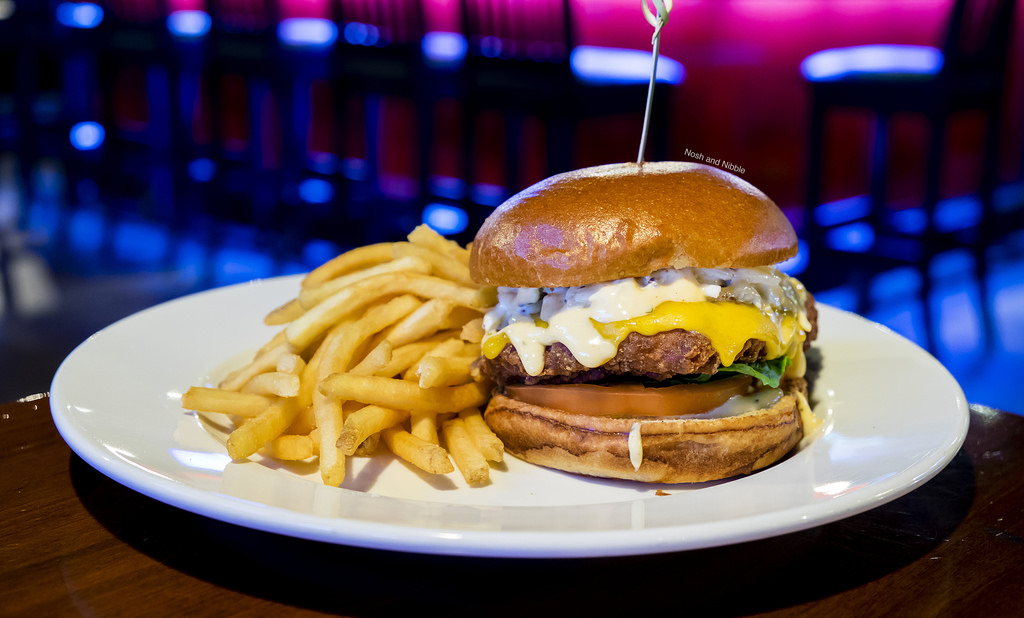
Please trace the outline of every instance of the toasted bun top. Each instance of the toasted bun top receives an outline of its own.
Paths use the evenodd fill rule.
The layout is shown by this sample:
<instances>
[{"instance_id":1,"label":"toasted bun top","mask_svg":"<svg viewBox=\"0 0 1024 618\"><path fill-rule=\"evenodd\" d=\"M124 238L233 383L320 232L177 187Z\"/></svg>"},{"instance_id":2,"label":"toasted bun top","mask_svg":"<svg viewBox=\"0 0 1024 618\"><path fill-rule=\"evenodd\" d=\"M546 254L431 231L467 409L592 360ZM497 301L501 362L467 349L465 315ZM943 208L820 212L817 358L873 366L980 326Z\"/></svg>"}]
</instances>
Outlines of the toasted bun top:
<instances>
[{"instance_id":1,"label":"toasted bun top","mask_svg":"<svg viewBox=\"0 0 1024 618\"><path fill-rule=\"evenodd\" d=\"M603 165L555 175L516 194L496 209L482 225L473 243L470 264L473 279L479 283L510 287L546 287L577 286L630 277L644 276L663 268L699 267L704 268L752 267L776 264L797 254L797 237L786 216L765 194L746 181L718 168L689 162L650 162Z\"/></svg>"}]
</instances>

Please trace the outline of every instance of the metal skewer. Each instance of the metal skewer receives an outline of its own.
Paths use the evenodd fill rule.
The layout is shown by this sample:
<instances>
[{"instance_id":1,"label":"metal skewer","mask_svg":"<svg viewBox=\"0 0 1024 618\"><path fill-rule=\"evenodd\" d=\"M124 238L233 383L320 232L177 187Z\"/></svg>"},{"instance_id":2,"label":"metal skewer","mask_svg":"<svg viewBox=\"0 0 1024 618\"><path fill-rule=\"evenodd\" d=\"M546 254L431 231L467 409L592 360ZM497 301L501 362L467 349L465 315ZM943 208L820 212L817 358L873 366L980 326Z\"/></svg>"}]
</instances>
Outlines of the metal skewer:
<instances>
[{"instance_id":1,"label":"metal skewer","mask_svg":"<svg viewBox=\"0 0 1024 618\"><path fill-rule=\"evenodd\" d=\"M651 113L653 105L653 96L656 83L657 66L660 46L660 35L662 27L667 23L672 6L672 0L650 0L654 5L655 9L653 12L648 5L648 0L640 0L645 18L655 29L652 39L652 55L653 59L640 145L637 163L643 165Z\"/></svg>"}]
</instances>

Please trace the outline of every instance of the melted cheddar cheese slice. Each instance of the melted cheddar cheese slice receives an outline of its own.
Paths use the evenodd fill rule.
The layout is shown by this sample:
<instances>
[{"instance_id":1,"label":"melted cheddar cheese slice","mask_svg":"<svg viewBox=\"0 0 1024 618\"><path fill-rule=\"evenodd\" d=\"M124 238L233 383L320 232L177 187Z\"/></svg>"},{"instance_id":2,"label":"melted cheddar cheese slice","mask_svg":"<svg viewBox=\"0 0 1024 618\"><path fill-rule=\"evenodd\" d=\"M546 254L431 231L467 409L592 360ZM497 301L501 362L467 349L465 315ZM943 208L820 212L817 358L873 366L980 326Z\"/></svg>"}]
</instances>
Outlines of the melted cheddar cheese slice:
<instances>
[{"instance_id":1,"label":"melted cheddar cheese slice","mask_svg":"<svg viewBox=\"0 0 1024 618\"><path fill-rule=\"evenodd\" d=\"M766 341L768 359L798 354L806 335L798 316L774 312L765 313L753 306L730 302L681 302L669 301L660 304L650 313L630 319L602 323L580 312L561 312L549 321L516 322L484 338L483 353L488 358L495 358L508 343L514 344L526 371L535 376L543 369L543 348L556 343L563 343L584 366L597 367L611 359L617 351L619 343L632 331L647 336L678 329L704 334L718 354L724 367L731 365L749 338Z\"/></svg>"}]
</instances>

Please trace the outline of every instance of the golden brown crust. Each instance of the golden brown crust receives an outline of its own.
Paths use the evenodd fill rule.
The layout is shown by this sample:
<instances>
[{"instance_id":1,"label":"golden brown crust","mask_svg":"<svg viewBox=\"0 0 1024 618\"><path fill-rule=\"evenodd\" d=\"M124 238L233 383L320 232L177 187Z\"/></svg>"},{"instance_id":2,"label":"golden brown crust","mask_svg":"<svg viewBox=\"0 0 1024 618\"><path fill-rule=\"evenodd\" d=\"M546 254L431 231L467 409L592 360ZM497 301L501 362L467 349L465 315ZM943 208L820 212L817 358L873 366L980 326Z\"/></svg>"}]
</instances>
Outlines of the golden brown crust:
<instances>
[{"instance_id":1,"label":"golden brown crust","mask_svg":"<svg viewBox=\"0 0 1024 618\"><path fill-rule=\"evenodd\" d=\"M662 483L687 483L717 480L753 472L780 460L799 442L803 434L798 403L792 391L788 391L773 407L742 415L716 419L698 419L678 417L611 418L589 416L523 403L498 394L492 398L485 412L485 420L502 441L509 453L535 464L584 475ZM644 458L638 470L630 461L628 439L631 428L636 421L640 423Z\"/></svg>"},{"instance_id":2,"label":"golden brown crust","mask_svg":"<svg viewBox=\"0 0 1024 618\"><path fill-rule=\"evenodd\" d=\"M651 162L604 165L556 175L532 186L509 199L491 214L481 227L472 246L470 266L474 280L484 284L514 287L575 286L649 274L661 268L700 267L704 268L749 267L776 264L797 254L797 236L784 214L764 193L737 176L708 165L682 162Z\"/></svg>"}]
</instances>

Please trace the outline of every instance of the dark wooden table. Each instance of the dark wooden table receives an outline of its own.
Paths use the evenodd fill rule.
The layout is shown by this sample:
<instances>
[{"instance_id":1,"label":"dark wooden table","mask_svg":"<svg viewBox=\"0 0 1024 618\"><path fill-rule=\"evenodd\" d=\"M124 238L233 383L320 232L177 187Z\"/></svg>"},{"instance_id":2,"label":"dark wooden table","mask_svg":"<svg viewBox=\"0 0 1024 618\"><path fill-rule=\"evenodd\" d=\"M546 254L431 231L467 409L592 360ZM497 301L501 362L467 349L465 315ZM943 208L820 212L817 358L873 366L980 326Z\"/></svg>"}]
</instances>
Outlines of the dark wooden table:
<instances>
[{"instance_id":1,"label":"dark wooden table","mask_svg":"<svg viewBox=\"0 0 1024 618\"><path fill-rule=\"evenodd\" d=\"M963 448L941 474L909 495L858 516L802 532L732 546L668 554L619 558L556 560L476 559L396 553L322 544L243 528L189 513L145 497L104 477L70 451L53 426L46 396L0 406L0 615L50 616L227 615L317 615L323 613L363 616L414 612L418 615L675 615L882 616L1024 616L1024 417L972 406L970 430Z\"/></svg>"}]
</instances>

